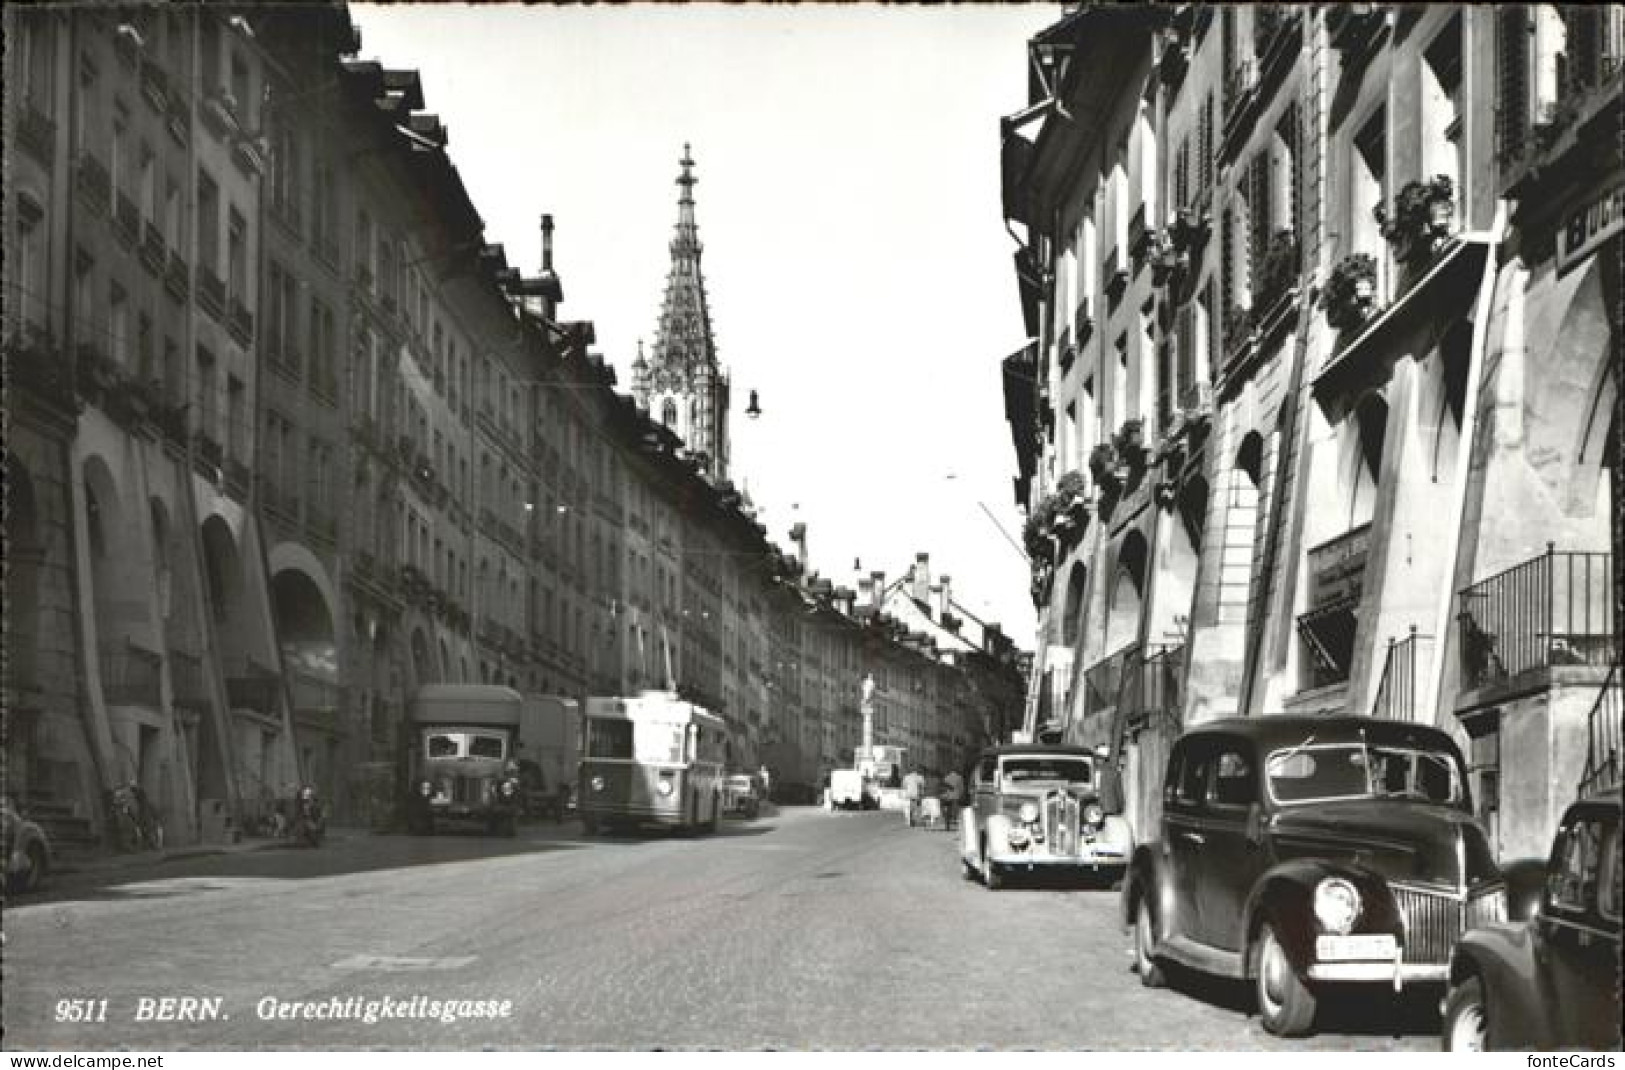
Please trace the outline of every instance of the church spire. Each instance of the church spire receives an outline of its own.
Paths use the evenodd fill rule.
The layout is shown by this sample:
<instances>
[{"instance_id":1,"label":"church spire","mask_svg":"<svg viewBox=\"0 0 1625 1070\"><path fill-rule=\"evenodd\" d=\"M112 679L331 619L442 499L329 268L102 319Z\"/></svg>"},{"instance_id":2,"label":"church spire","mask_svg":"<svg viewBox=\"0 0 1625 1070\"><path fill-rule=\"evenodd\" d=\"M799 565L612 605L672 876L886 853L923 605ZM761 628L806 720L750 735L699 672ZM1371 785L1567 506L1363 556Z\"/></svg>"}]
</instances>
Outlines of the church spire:
<instances>
[{"instance_id":1,"label":"church spire","mask_svg":"<svg viewBox=\"0 0 1625 1070\"><path fill-rule=\"evenodd\" d=\"M706 474L716 482L726 478L729 457L727 427L729 381L717 358L701 264L702 253L695 213L694 187L697 183L690 144L685 143L676 184L679 188L678 222L669 246L671 261L656 335L641 386L634 382L634 396L651 414L679 435L693 454L703 455Z\"/></svg>"}]
</instances>

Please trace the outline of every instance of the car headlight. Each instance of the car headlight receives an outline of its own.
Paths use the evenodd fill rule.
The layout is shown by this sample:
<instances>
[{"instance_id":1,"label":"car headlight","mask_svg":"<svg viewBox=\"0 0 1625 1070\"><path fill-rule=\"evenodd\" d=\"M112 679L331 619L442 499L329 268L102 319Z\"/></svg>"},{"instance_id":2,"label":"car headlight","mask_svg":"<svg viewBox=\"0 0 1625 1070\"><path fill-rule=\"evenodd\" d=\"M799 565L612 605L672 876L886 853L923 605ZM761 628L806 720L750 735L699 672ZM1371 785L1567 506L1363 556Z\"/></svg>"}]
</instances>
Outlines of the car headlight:
<instances>
[{"instance_id":1,"label":"car headlight","mask_svg":"<svg viewBox=\"0 0 1625 1070\"><path fill-rule=\"evenodd\" d=\"M594 792L602 792L605 787L605 782L602 776L593 776L590 782L590 786Z\"/></svg>"},{"instance_id":2,"label":"car headlight","mask_svg":"<svg viewBox=\"0 0 1625 1070\"><path fill-rule=\"evenodd\" d=\"M516 786L514 780L506 780L501 785L501 793L505 796L512 796L516 790Z\"/></svg>"},{"instance_id":3,"label":"car headlight","mask_svg":"<svg viewBox=\"0 0 1625 1070\"><path fill-rule=\"evenodd\" d=\"M1358 916L1361 908L1361 898L1356 888L1344 878L1330 877L1320 881L1316 888L1314 896L1314 914L1324 931L1335 934L1345 934L1349 932Z\"/></svg>"},{"instance_id":4,"label":"car headlight","mask_svg":"<svg viewBox=\"0 0 1625 1070\"><path fill-rule=\"evenodd\" d=\"M673 790L673 783L668 779L661 779L657 785L657 791L663 797L672 795Z\"/></svg>"},{"instance_id":5,"label":"car headlight","mask_svg":"<svg viewBox=\"0 0 1625 1070\"><path fill-rule=\"evenodd\" d=\"M1093 826L1098 826L1102 824L1105 818L1103 808L1097 803L1090 803L1085 809L1083 813L1083 819L1086 824Z\"/></svg>"},{"instance_id":6,"label":"car headlight","mask_svg":"<svg viewBox=\"0 0 1625 1070\"><path fill-rule=\"evenodd\" d=\"M1021 805L1019 812L1019 817L1022 822L1027 823L1032 823L1038 821L1039 813L1037 806L1031 802L1026 802Z\"/></svg>"}]
</instances>

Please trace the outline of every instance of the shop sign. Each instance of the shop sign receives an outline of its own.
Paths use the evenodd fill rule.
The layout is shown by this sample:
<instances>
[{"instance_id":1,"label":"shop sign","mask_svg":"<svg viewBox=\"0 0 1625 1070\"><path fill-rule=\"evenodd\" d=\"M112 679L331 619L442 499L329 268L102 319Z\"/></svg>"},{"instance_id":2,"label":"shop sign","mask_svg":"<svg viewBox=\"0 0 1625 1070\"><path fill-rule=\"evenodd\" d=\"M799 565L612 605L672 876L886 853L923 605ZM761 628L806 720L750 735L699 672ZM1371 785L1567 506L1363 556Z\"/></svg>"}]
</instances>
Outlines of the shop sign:
<instances>
[{"instance_id":1,"label":"shop sign","mask_svg":"<svg viewBox=\"0 0 1625 1070\"><path fill-rule=\"evenodd\" d=\"M1565 270L1625 228L1625 186L1616 186L1603 192L1570 214L1565 220L1557 236L1557 258L1559 271Z\"/></svg>"}]
</instances>

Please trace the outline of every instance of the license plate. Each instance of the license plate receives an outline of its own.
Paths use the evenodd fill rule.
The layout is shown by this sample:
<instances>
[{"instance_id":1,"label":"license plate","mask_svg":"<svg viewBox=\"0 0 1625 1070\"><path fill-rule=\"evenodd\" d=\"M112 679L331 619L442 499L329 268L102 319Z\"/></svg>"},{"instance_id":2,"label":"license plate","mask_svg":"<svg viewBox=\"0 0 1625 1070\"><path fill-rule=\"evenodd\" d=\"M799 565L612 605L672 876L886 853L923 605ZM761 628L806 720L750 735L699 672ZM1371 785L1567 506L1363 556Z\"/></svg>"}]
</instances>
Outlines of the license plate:
<instances>
[{"instance_id":1,"label":"license plate","mask_svg":"<svg viewBox=\"0 0 1625 1070\"><path fill-rule=\"evenodd\" d=\"M1396 947L1395 937L1391 934L1359 934L1355 935L1321 935L1317 937L1316 950L1317 958L1323 961L1373 960L1390 960L1394 958Z\"/></svg>"}]
</instances>

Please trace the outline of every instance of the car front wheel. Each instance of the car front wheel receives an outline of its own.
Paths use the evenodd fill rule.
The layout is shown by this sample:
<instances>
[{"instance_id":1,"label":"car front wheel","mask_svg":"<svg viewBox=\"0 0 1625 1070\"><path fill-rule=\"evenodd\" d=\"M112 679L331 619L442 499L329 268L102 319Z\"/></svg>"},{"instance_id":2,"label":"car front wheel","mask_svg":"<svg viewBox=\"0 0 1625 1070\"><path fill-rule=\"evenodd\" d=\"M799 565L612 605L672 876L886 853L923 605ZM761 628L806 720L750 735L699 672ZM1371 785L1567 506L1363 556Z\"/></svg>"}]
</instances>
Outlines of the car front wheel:
<instances>
[{"instance_id":1,"label":"car front wheel","mask_svg":"<svg viewBox=\"0 0 1625 1070\"><path fill-rule=\"evenodd\" d=\"M1148 901L1142 895L1137 908L1136 915L1134 952L1136 971L1143 986L1155 988L1165 985L1165 976L1153 953L1155 943L1152 917Z\"/></svg>"},{"instance_id":2,"label":"car front wheel","mask_svg":"<svg viewBox=\"0 0 1625 1070\"><path fill-rule=\"evenodd\" d=\"M1309 1032L1316 1010L1316 997L1307 985L1299 978L1277 936L1273 922L1267 922L1263 928L1256 972L1256 987L1261 1021L1267 1031L1275 1035L1285 1037L1302 1036Z\"/></svg>"},{"instance_id":3,"label":"car front wheel","mask_svg":"<svg viewBox=\"0 0 1625 1070\"><path fill-rule=\"evenodd\" d=\"M1481 980L1475 976L1450 990L1446 1003L1442 1030L1444 1051L1480 1052L1488 1050L1488 1021Z\"/></svg>"}]
</instances>

